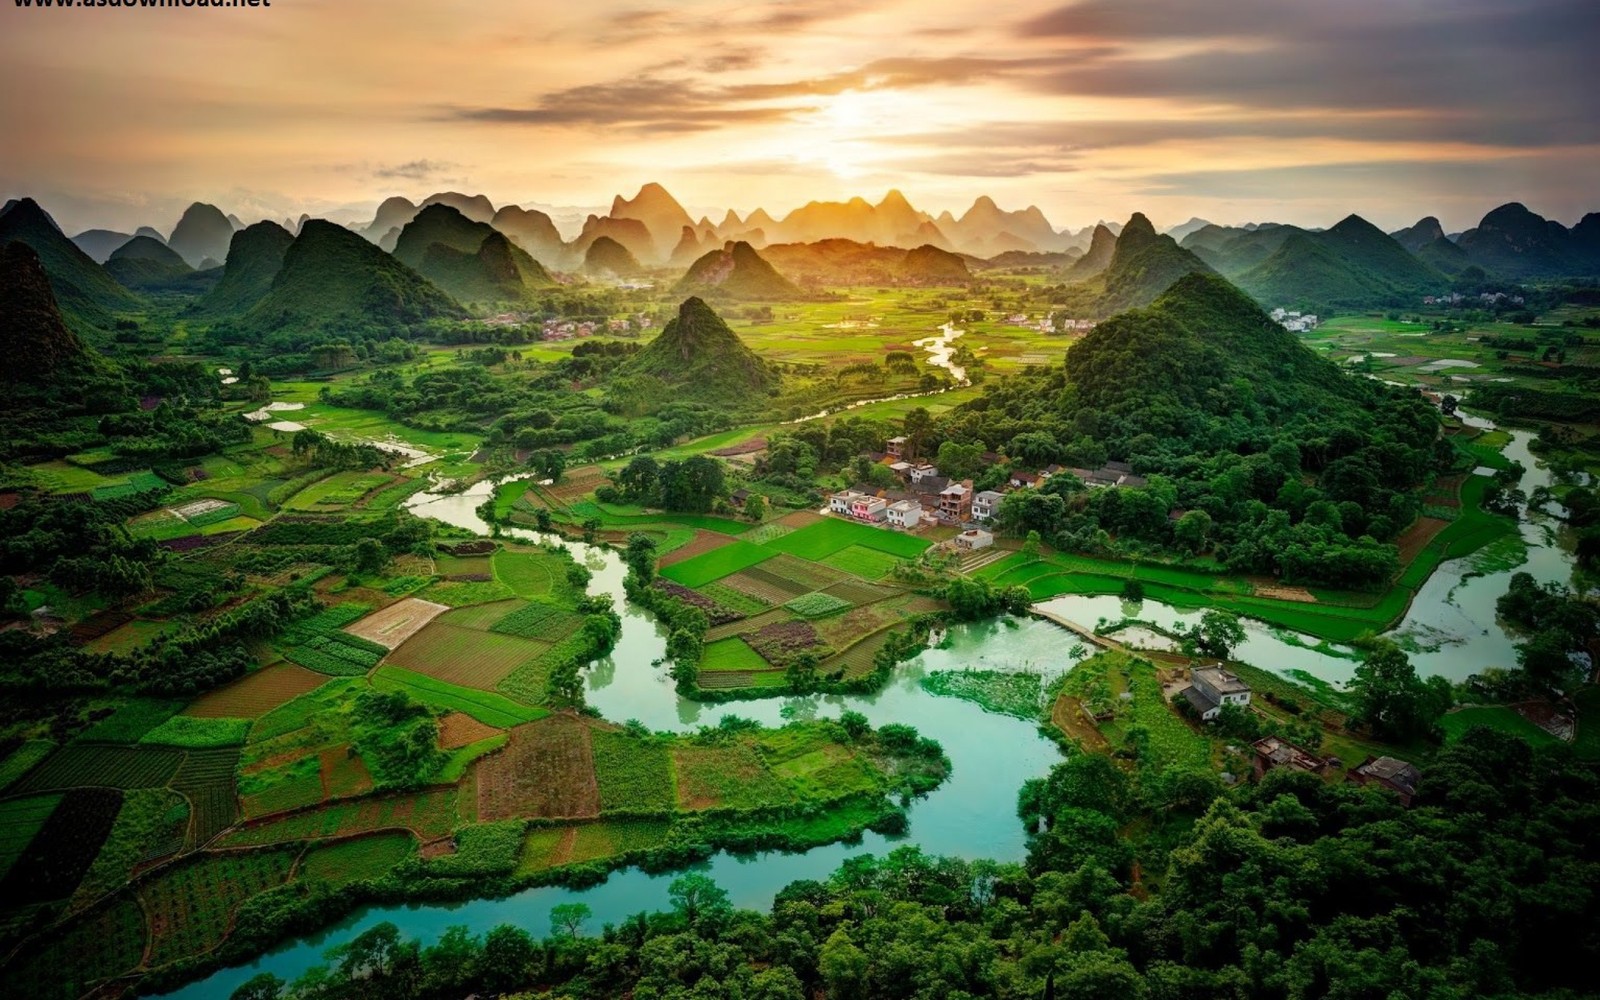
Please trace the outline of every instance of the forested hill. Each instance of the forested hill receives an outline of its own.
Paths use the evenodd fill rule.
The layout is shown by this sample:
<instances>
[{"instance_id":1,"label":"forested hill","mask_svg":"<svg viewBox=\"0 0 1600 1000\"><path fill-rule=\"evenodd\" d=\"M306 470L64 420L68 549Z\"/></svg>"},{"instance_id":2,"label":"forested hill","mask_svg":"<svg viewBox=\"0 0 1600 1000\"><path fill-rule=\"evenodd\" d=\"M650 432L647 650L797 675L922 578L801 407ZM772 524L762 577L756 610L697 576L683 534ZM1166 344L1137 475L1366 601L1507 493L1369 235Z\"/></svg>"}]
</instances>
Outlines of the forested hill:
<instances>
[{"instance_id":1,"label":"forested hill","mask_svg":"<svg viewBox=\"0 0 1600 1000\"><path fill-rule=\"evenodd\" d=\"M1052 476L1037 503L1024 490L1002 508L1003 523L1016 530L1036 530L1063 549L1097 552L1134 543L1210 555L1235 572L1269 572L1292 580L1354 586L1378 586L1395 571L1397 554L1388 541L1410 524L1421 507L1417 490L1439 466L1438 413L1415 392L1348 374L1303 346L1227 280L1211 273L1183 276L1150 307L1123 313L1101 323L1068 350L1065 365L986 382L984 395L943 419L945 434L965 440L975 436L989 447L1023 461L1095 469L1108 460L1127 461L1148 485L1083 493L1076 476ZM1195 532L1176 532L1173 512L1192 512L1204 522Z\"/></svg>"}]
</instances>

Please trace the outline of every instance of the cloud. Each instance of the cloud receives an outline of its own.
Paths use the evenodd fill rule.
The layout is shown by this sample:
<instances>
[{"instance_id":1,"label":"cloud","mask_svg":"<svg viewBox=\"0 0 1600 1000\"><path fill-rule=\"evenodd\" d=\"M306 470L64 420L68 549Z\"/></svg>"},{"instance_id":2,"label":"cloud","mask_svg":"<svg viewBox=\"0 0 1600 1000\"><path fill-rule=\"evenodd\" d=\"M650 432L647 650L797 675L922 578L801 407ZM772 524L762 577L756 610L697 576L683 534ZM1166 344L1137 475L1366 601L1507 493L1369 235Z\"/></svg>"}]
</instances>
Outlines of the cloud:
<instances>
[{"instance_id":1,"label":"cloud","mask_svg":"<svg viewBox=\"0 0 1600 1000\"><path fill-rule=\"evenodd\" d=\"M437 177L456 168L455 164L447 162L422 159L389 166L381 166L372 170L372 177L384 179L399 179L419 181Z\"/></svg>"}]
</instances>

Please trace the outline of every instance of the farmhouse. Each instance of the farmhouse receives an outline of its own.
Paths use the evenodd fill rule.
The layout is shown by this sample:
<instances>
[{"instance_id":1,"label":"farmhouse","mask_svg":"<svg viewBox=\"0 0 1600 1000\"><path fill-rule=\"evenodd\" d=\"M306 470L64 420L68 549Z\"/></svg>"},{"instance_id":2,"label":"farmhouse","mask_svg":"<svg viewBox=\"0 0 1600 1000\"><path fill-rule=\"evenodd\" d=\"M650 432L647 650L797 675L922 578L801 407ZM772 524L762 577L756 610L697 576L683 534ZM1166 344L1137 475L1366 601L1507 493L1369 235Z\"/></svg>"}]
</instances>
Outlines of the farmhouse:
<instances>
[{"instance_id":1,"label":"farmhouse","mask_svg":"<svg viewBox=\"0 0 1600 1000\"><path fill-rule=\"evenodd\" d=\"M995 541L992 533L983 529L969 529L954 537L953 542L957 550L964 552L975 552L991 547Z\"/></svg>"},{"instance_id":2,"label":"farmhouse","mask_svg":"<svg viewBox=\"0 0 1600 1000\"><path fill-rule=\"evenodd\" d=\"M903 482L908 480L911 472L914 467L909 463L902 460L891 463L888 467L892 473Z\"/></svg>"},{"instance_id":3,"label":"farmhouse","mask_svg":"<svg viewBox=\"0 0 1600 1000\"><path fill-rule=\"evenodd\" d=\"M1179 693L1195 708L1203 720L1211 720L1218 716L1223 705L1231 704L1243 707L1250 703L1251 688L1235 674L1219 667L1202 667L1191 672L1191 685Z\"/></svg>"},{"instance_id":4,"label":"farmhouse","mask_svg":"<svg viewBox=\"0 0 1600 1000\"><path fill-rule=\"evenodd\" d=\"M1405 806L1410 806L1422 774L1413 764L1388 756L1378 757L1368 756L1363 763L1350 771L1347 776L1349 780L1362 785L1375 784L1394 792Z\"/></svg>"},{"instance_id":5,"label":"farmhouse","mask_svg":"<svg viewBox=\"0 0 1600 1000\"><path fill-rule=\"evenodd\" d=\"M1042 480L1038 474L1025 471L1017 471L1012 473L1008 484L1014 488L1027 488L1037 486Z\"/></svg>"},{"instance_id":6,"label":"farmhouse","mask_svg":"<svg viewBox=\"0 0 1600 1000\"><path fill-rule=\"evenodd\" d=\"M881 497L864 495L859 495L851 501L849 513L853 518L870 522L880 522L885 519L888 501Z\"/></svg>"},{"instance_id":7,"label":"farmhouse","mask_svg":"<svg viewBox=\"0 0 1600 1000\"><path fill-rule=\"evenodd\" d=\"M1317 774L1322 773L1328 765L1327 760L1295 744L1275 736L1269 736L1253 743L1255 776L1259 779L1269 770L1282 767Z\"/></svg>"},{"instance_id":8,"label":"farmhouse","mask_svg":"<svg viewBox=\"0 0 1600 1000\"><path fill-rule=\"evenodd\" d=\"M921 504L915 500L901 500L888 505L886 509L886 520L891 526L908 529L915 529L920 522L923 512Z\"/></svg>"},{"instance_id":9,"label":"farmhouse","mask_svg":"<svg viewBox=\"0 0 1600 1000\"><path fill-rule=\"evenodd\" d=\"M742 509L752 494L749 490L741 488L732 492L729 497L730 504L736 508Z\"/></svg>"},{"instance_id":10,"label":"farmhouse","mask_svg":"<svg viewBox=\"0 0 1600 1000\"><path fill-rule=\"evenodd\" d=\"M890 438L886 443L886 453L891 456L897 459L903 459L905 452L907 441L906 437L901 436Z\"/></svg>"},{"instance_id":11,"label":"farmhouse","mask_svg":"<svg viewBox=\"0 0 1600 1000\"><path fill-rule=\"evenodd\" d=\"M941 519L957 523L964 522L971 518L972 496L973 491L970 480L960 483L951 483L939 493L939 515Z\"/></svg>"},{"instance_id":12,"label":"farmhouse","mask_svg":"<svg viewBox=\"0 0 1600 1000\"><path fill-rule=\"evenodd\" d=\"M938 477L938 469L932 465L923 463L912 467L909 474L911 483L915 486L923 486L926 480Z\"/></svg>"},{"instance_id":13,"label":"farmhouse","mask_svg":"<svg viewBox=\"0 0 1600 1000\"><path fill-rule=\"evenodd\" d=\"M971 513L973 519L984 522L992 520L997 513L1004 498L1004 494L992 490L980 491L973 497Z\"/></svg>"},{"instance_id":14,"label":"farmhouse","mask_svg":"<svg viewBox=\"0 0 1600 1000\"><path fill-rule=\"evenodd\" d=\"M829 512L850 516L853 501L866 495L858 491L848 489L829 495Z\"/></svg>"}]
</instances>

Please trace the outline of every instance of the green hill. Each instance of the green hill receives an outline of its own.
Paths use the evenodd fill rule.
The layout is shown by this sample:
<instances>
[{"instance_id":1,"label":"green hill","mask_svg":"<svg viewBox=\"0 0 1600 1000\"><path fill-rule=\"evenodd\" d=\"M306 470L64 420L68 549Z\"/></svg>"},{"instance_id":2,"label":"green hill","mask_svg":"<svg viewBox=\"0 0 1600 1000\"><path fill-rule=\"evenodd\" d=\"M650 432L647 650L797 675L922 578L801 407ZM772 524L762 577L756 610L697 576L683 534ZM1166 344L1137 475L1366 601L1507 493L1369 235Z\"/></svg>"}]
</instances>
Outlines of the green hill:
<instances>
[{"instance_id":1,"label":"green hill","mask_svg":"<svg viewBox=\"0 0 1600 1000\"><path fill-rule=\"evenodd\" d=\"M244 316L247 327L266 332L292 327L302 329L351 330L411 325L438 318L465 318L466 312L449 296L406 265L351 231L323 220L310 219L283 255L282 267L272 281L270 291Z\"/></svg>"},{"instance_id":2,"label":"green hill","mask_svg":"<svg viewBox=\"0 0 1600 1000\"><path fill-rule=\"evenodd\" d=\"M1192 253L1183 249L1169 236L1157 234L1148 219L1140 213L1135 213L1125 225L1117 240L1111 260L1103 275L1104 291L1096 303L1096 312L1102 316L1150 304L1180 278L1191 273L1212 274L1212 269Z\"/></svg>"},{"instance_id":3,"label":"green hill","mask_svg":"<svg viewBox=\"0 0 1600 1000\"><path fill-rule=\"evenodd\" d=\"M1414 250L1415 257L1424 264L1446 275L1453 276L1459 274L1473 264L1466 250L1442 235Z\"/></svg>"},{"instance_id":4,"label":"green hill","mask_svg":"<svg viewBox=\"0 0 1600 1000\"><path fill-rule=\"evenodd\" d=\"M707 253L697 258L673 290L678 293L695 293L726 296L731 298L780 300L802 298L803 294L797 285L781 274L747 242L738 241Z\"/></svg>"},{"instance_id":5,"label":"green hill","mask_svg":"<svg viewBox=\"0 0 1600 1000\"><path fill-rule=\"evenodd\" d=\"M763 399L778 386L779 377L741 341L712 308L696 296L682 302L677 316L669 321L659 336L620 368L620 375L650 375L687 396L720 401L723 405L736 406L755 397Z\"/></svg>"},{"instance_id":6,"label":"green hill","mask_svg":"<svg viewBox=\"0 0 1600 1000\"><path fill-rule=\"evenodd\" d=\"M966 284L972 280L972 275L964 259L958 255L930 244L925 244L906 251L897 268L898 277L902 283L933 285Z\"/></svg>"},{"instance_id":7,"label":"green hill","mask_svg":"<svg viewBox=\"0 0 1600 1000\"><path fill-rule=\"evenodd\" d=\"M1459 244L1472 262L1491 274L1515 279L1528 278L1584 276L1600 273L1600 247L1594 246L1589 231L1569 231L1559 223L1539 216L1519 203L1508 203L1487 213L1477 226L1460 235Z\"/></svg>"},{"instance_id":8,"label":"green hill","mask_svg":"<svg viewBox=\"0 0 1600 1000\"><path fill-rule=\"evenodd\" d=\"M139 236L131 239L111 254L104 267L108 274L126 287L140 291L151 291L180 285L195 272L175 250L147 236Z\"/></svg>"},{"instance_id":9,"label":"green hill","mask_svg":"<svg viewBox=\"0 0 1600 1000\"><path fill-rule=\"evenodd\" d=\"M1117 237L1106 226L1097 224L1091 236L1091 242L1088 251L1068 268L1067 275L1068 280L1082 280L1102 274L1109 266L1116 247Z\"/></svg>"},{"instance_id":10,"label":"green hill","mask_svg":"<svg viewBox=\"0 0 1600 1000\"><path fill-rule=\"evenodd\" d=\"M284 256L296 239L288 230L274 222L262 221L234 234L221 278L216 287L197 305L197 311L213 315L241 315L266 296L283 265Z\"/></svg>"},{"instance_id":11,"label":"green hill","mask_svg":"<svg viewBox=\"0 0 1600 1000\"><path fill-rule=\"evenodd\" d=\"M1354 214L1323 233L1293 233L1264 261L1236 277L1236 283L1260 302L1270 305L1344 309L1410 304L1420 295L1445 283L1443 275L1413 257L1396 240Z\"/></svg>"},{"instance_id":12,"label":"green hill","mask_svg":"<svg viewBox=\"0 0 1600 1000\"><path fill-rule=\"evenodd\" d=\"M227 253L235 230L228 218L215 206L204 203L194 203L186 210L166 243L196 269L205 269L207 259L220 263Z\"/></svg>"},{"instance_id":13,"label":"green hill","mask_svg":"<svg viewBox=\"0 0 1600 1000\"><path fill-rule=\"evenodd\" d=\"M539 262L487 223L470 220L457 209L446 204L429 205L401 230L393 255L462 302L528 303L543 289L556 285L554 280Z\"/></svg>"},{"instance_id":14,"label":"green hill","mask_svg":"<svg viewBox=\"0 0 1600 1000\"><path fill-rule=\"evenodd\" d=\"M0 214L0 246L15 241L25 243L35 251L49 280L55 300L68 326L82 336L94 329L111 328L114 313L140 309L140 302L136 296L120 284L61 232L49 215L30 197L10 202Z\"/></svg>"},{"instance_id":15,"label":"green hill","mask_svg":"<svg viewBox=\"0 0 1600 1000\"><path fill-rule=\"evenodd\" d=\"M635 255L618 241L608 236L600 236L589 245L584 255L584 269L587 274L597 277L631 277L642 273L644 269Z\"/></svg>"},{"instance_id":16,"label":"green hill","mask_svg":"<svg viewBox=\"0 0 1600 1000\"><path fill-rule=\"evenodd\" d=\"M58 307L50 282L39 256L29 244L12 240L0 247L0 349L8 359L27 359L27 364L12 366L10 378L36 381L48 378L55 371L85 356L86 350L81 340L67 326Z\"/></svg>"}]
</instances>

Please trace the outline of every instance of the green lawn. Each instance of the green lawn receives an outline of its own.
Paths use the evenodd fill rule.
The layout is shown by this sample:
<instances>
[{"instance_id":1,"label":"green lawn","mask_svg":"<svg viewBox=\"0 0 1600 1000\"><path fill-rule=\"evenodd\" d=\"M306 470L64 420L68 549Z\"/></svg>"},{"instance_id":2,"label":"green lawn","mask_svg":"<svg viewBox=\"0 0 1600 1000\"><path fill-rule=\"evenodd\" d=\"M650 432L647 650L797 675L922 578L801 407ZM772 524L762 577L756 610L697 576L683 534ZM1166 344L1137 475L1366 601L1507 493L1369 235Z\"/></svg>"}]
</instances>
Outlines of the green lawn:
<instances>
[{"instance_id":1,"label":"green lawn","mask_svg":"<svg viewBox=\"0 0 1600 1000\"><path fill-rule=\"evenodd\" d=\"M778 555L770 546L759 546L736 540L731 543L665 568L661 572L662 577L688 587L697 587L725 577L737 571L757 564Z\"/></svg>"},{"instance_id":2,"label":"green lawn","mask_svg":"<svg viewBox=\"0 0 1600 1000\"><path fill-rule=\"evenodd\" d=\"M771 670L773 666L765 660L740 638L732 637L706 645L700 667L702 671L730 671Z\"/></svg>"},{"instance_id":3,"label":"green lawn","mask_svg":"<svg viewBox=\"0 0 1600 1000\"><path fill-rule=\"evenodd\" d=\"M1560 742L1553 736L1514 711L1504 706L1478 706L1465 708L1446 714L1442 720L1447 742L1456 742L1473 726L1484 726L1519 737L1533 746L1551 746Z\"/></svg>"}]
</instances>

